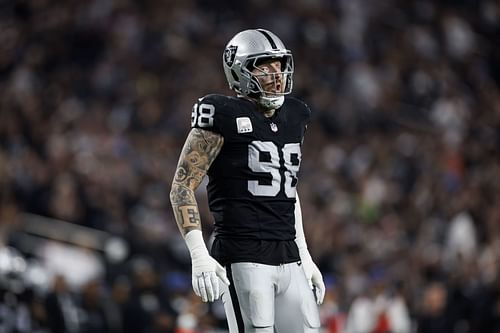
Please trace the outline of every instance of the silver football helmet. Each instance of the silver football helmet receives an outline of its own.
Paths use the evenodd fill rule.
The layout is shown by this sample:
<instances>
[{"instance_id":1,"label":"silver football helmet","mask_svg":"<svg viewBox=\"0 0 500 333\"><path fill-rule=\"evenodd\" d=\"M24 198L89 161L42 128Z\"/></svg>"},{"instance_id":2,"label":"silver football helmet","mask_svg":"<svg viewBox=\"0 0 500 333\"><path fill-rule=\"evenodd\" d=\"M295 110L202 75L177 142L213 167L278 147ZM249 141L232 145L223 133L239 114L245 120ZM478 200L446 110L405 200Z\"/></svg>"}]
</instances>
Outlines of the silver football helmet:
<instances>
[{"instance_id":1,"label":"silver football helmet","mask_svg":"<svg viewBox=\"0 0 500 333\"><path fill-rule=\"evenodd\" d=\"M255 99L260 105L266 109L275 109L280 107L284 101L284 95L288 94L292 91L294 66L291 51L287 49L281 40L272 32L262 29L253 29L243 31L235 35L227 44L223 54L223 65L226 78L230 88L235 91L240 95ZM259 81L257 76L266 75L270 75L266 73L254 74L252 71L257 68L263 62L270 59L281 60L281 72L276 72L272 74L276 83L277 76L281 80L280 83L285 86L279 92L274 92L264 90Z\"/></svg>"}]
</instances>

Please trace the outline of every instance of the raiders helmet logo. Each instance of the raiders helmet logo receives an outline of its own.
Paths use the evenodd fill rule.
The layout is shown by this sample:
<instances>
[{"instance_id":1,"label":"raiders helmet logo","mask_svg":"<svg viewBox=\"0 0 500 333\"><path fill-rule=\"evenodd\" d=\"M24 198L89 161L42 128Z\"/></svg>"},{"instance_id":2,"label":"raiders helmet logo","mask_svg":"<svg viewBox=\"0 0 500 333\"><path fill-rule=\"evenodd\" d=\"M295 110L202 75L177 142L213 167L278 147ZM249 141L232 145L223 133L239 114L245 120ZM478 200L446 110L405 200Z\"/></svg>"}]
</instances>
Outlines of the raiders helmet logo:
<instances>
[{"instance_id":1,"label":"raiders helmet logo","mask_svg":"<svg viewBox=\"0 0 500 333\"><path fill-rule=\"evenodd\" d=\"M227 66L230 67L232 66L235 58L237 47L238 46L231 45L226 48L224 52L224 60Z\"/></svg>"}]
</instances>

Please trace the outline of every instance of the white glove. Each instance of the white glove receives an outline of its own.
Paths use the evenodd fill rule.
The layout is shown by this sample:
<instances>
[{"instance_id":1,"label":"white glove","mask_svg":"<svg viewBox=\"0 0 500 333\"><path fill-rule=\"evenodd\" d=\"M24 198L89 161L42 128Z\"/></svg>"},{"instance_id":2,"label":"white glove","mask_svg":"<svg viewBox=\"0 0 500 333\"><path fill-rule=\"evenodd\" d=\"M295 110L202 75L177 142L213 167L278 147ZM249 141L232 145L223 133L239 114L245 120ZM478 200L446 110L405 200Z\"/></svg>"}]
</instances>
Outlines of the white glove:
<instances>
[{"instance_id":1,"label":"white glove","mask_svg":"<svg viewBox=\"0 0 500 333\"><path fill-rule=\"evenodd\" d=\"M322 304L324 299L326 289L324 284L322 275L316 264L313 261L308 251L304 251L306 252L300 253L300 255L303 269L305 273L307 279L315 295L316 301L318 305Z\"/></svg>"},{"instance_id":2,"label":"white glove","mask_svg":"<svg viewBox=\"0 0 500 333\"><path fill-rule=\"evenodd\" d=\"M303 269L310 286L313 290L318 305L322 304L325 294L325 290L326 290L322 275L316 264L314 263L308 250L303 228L301 207L299 198L297 194L294 215L295 213L295 225L296 237L295 241L298 247Z\"/></svg>"},{"instance_id":3,"label":"white glove","mask_svg":"<svg viewBox=\"0 0 500 333\"><path fill-rule=\"evenodd\" d=\"M218 277L226 284L229 285L230 283L226 275L226 271L209 253L204 242L201 230L192 230L185 235L186 243L190 252L192 264L192 284L195 294L201 297L203 302L212 302L220 297L220 291Z\"/></svg>"}]
</instances>

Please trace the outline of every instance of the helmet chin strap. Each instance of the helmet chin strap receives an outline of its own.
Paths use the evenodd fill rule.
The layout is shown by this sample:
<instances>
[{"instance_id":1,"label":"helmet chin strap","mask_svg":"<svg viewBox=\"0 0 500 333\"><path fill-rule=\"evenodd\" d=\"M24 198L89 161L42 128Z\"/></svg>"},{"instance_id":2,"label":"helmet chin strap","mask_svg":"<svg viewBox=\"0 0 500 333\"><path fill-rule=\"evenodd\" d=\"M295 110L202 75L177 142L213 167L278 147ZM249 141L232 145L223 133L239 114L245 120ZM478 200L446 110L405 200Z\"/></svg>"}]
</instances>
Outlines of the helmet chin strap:
<instances>
[{"instance_id":1,"label":"helmet chin strap","mask_svg":"<svg viewBox=\"0 0 500 333\"><path fill-rule=\"evenodd\" d=\"M285 97L284 96L270 97L260 96L257 101L260 106L267 110L277 109L283 105Z\"/></svg>"}]
</instances>

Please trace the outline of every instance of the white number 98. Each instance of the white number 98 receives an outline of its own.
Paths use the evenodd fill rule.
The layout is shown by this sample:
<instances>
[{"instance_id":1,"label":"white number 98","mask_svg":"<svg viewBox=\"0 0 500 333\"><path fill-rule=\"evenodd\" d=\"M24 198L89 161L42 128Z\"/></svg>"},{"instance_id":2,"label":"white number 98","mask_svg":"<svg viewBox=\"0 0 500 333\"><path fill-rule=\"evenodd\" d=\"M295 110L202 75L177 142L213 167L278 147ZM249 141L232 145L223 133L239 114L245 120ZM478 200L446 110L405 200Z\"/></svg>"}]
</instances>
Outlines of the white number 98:
<instances>
[{"instance_id":1,"label":"white number 98","mask_svg":"<svg viewBox=\"0 0 500 333\"><path fill-rule=\"evenodd\" d=\"M215 111L215 106L210 104L203 103L198 106L197 102L193 107L191 118L191 125L193 128L196 124L199 127L212 127L214 119Z\"/></svg>"}]
</instances>

